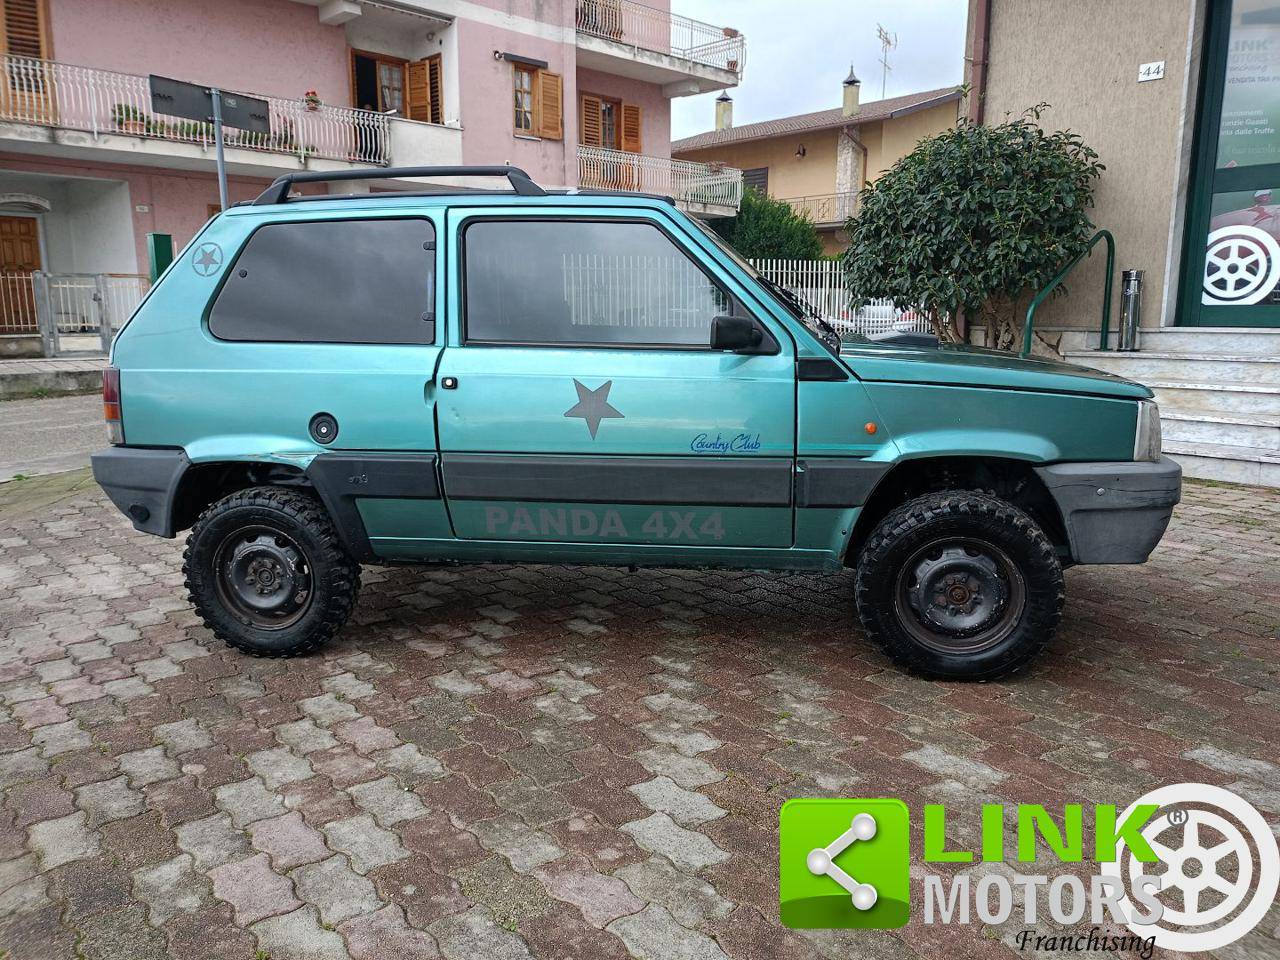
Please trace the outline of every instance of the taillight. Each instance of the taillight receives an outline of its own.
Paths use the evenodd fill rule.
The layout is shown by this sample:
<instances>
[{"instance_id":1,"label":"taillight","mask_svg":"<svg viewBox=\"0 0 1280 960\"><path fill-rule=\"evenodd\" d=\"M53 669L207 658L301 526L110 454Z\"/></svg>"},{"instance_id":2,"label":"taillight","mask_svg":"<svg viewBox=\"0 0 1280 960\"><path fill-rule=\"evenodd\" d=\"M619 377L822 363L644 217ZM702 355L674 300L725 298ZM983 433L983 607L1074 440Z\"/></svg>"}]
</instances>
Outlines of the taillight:
<instances>
[{"instance_id":1,"label":"taillight","mask_svg":"<svg viewBox=\"0 0 1280 960\"><path fill-rule=\"evenodd\" d=\"M121 412L120 379L120 372L118 368L108 366L103 369L103 410L108 429L110 443L114 445L123 444L124 440Z\"/></svg>"}]
</instances>

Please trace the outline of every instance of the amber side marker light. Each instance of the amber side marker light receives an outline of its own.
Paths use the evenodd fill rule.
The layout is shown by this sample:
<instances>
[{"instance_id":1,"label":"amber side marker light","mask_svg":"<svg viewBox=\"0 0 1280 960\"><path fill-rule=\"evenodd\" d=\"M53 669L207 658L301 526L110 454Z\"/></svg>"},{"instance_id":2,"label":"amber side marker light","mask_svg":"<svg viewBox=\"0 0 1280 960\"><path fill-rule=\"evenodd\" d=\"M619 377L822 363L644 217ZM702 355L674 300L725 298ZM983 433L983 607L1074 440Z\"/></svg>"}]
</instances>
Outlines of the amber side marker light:
<instances>
[{"instance_id":1,"label":"amber side marker light","mask_svg":"<svg viewBox=\"0 0 1280 960\"><path fill-rule=\"evenodd\" d=\"M877 427L876 423L872 422L867 422L864 428L867 434L874 435L877 431Z\"/></svg>"},{"instance_id":2,"label":"amber side marker light","mask_svg":"<svg viewBox=\"0 0 1280 960\"><path fill-rule=\"evenodd\" d=\"M118 368L109 366L103 369L103 386L102 390L104 419L107 423L110 443L114 445L123 444L124 440L121 413L120 380L120 372Z\"/></svg>"}]
</instances>

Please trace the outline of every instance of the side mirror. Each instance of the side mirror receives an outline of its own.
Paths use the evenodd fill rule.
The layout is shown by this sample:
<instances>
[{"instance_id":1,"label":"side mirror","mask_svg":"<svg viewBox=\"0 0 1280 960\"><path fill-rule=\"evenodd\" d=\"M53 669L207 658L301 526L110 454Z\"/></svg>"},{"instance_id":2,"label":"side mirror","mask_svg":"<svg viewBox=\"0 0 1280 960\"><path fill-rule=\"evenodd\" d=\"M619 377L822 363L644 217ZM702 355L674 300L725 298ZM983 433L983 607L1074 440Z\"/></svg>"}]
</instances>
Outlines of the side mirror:
<instances>
[{"instance_id":1,"label":"side mirror","mask_svg":"<svg viewBox=\"0 0 1280 960\"><path fill-rule=\"evenodd\" d=\"M737 316L719 316L712 320L710 339L710 348L715 350L750 354L765 351L761 349L766 343L765 332L754 318Z\"/></svg>"}]
</instances>

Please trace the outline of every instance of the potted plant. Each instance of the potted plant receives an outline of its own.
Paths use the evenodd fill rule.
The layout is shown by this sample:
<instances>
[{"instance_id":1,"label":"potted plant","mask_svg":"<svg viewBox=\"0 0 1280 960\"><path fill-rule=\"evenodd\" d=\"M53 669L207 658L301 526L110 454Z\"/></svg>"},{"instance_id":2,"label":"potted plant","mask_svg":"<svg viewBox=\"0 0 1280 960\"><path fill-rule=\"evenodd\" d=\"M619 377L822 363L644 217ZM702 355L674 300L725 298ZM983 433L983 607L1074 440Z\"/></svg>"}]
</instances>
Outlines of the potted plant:
<instances>
[{"instance_id":1,"label":"potted plant","mask_svg":"<svg viewBox=\"0 0 1280 960\"><path fill-rule=\"evenodd\" d=\"M117 103L112 107L111 116L114 124L121 132L130 134L143 135L148 132L146 115L139 109L131 104L123 103Z\"/></svg>"},{"instance_id":2,"label":"potted plant","mask_svg":"<svg viewBox=\"0 0 1280 960\"><path fill-rule=\"evenodd\" d=\"M318 110L323 103L315 90L307 90L302 98L307 110L313 112Z\"/></svg>"}]
</instances>

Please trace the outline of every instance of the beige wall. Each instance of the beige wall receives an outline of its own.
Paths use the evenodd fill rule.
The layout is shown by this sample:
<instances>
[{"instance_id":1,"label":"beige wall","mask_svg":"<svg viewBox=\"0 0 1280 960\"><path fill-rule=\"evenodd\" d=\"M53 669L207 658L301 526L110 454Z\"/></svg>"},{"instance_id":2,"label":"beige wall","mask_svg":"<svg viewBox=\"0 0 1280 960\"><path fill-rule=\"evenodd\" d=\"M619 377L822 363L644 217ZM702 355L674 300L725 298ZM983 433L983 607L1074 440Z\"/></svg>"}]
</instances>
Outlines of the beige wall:
<instances>
[{"instance_id":1,"label":"beige wall","mask_svg":"<svg viewBox=\"0 0 1280 960\"><path fill-rule=\"evenodd\" d=\"M1199 31L1199 17L1192 30L1192 7L1203 0L1091 0L990 0L992 11L985 123L993 125L1042 101L1051 105L1040 121L1047 129L1073 129L1096 151L1107 168L1097 186L1093 221L1115 233L1118 270L1134 268L1145 270L1143 323L1148 327L1171 322L1175 297L1164 297L1167 265L1181 241L1181 211L1189 138L1183 127L1184 112L1193 109L1194 85L1188 94L1188 74L1199 53L1189 50L1189 35ZM1052 301L1040 312L1037 327L1096 326L1100 314L1103 265L1101 247L1095 255L1077 268L1069 297ZM1139 64L1165 60L1165 79L1137 83ZM1112 329L1118 320L1119 281L1116 277Z\"/></svg>"},{"instance_id":2,"label":"beige wall","mask_svg":"<svg viewBox=\"0 0 1280 960\"><path fill-rule=\"evenodd\" d=\"M872 182L894 165L899 159L912 151L920 140L946 130L955 124L958 114L958 103L953 101L862 128L858 132L868 150L867 179Z\"/></svg>"},{"instance_id":3,"label":"beige wall","mask_svg":"<svg viewBox=\"0 0 1280 960\"><path fill-rule=\"evenodd\" d=\"M829 130L796 136L787 136L727 145L679 154L680 158L702 162L719 161L738 169L769 168L769 193L776 198L829 195L836 192L836 157L838 130ZM806 152L804 159L797 159L795 154L802 143Z\"/></svg>"}]
</instances>

